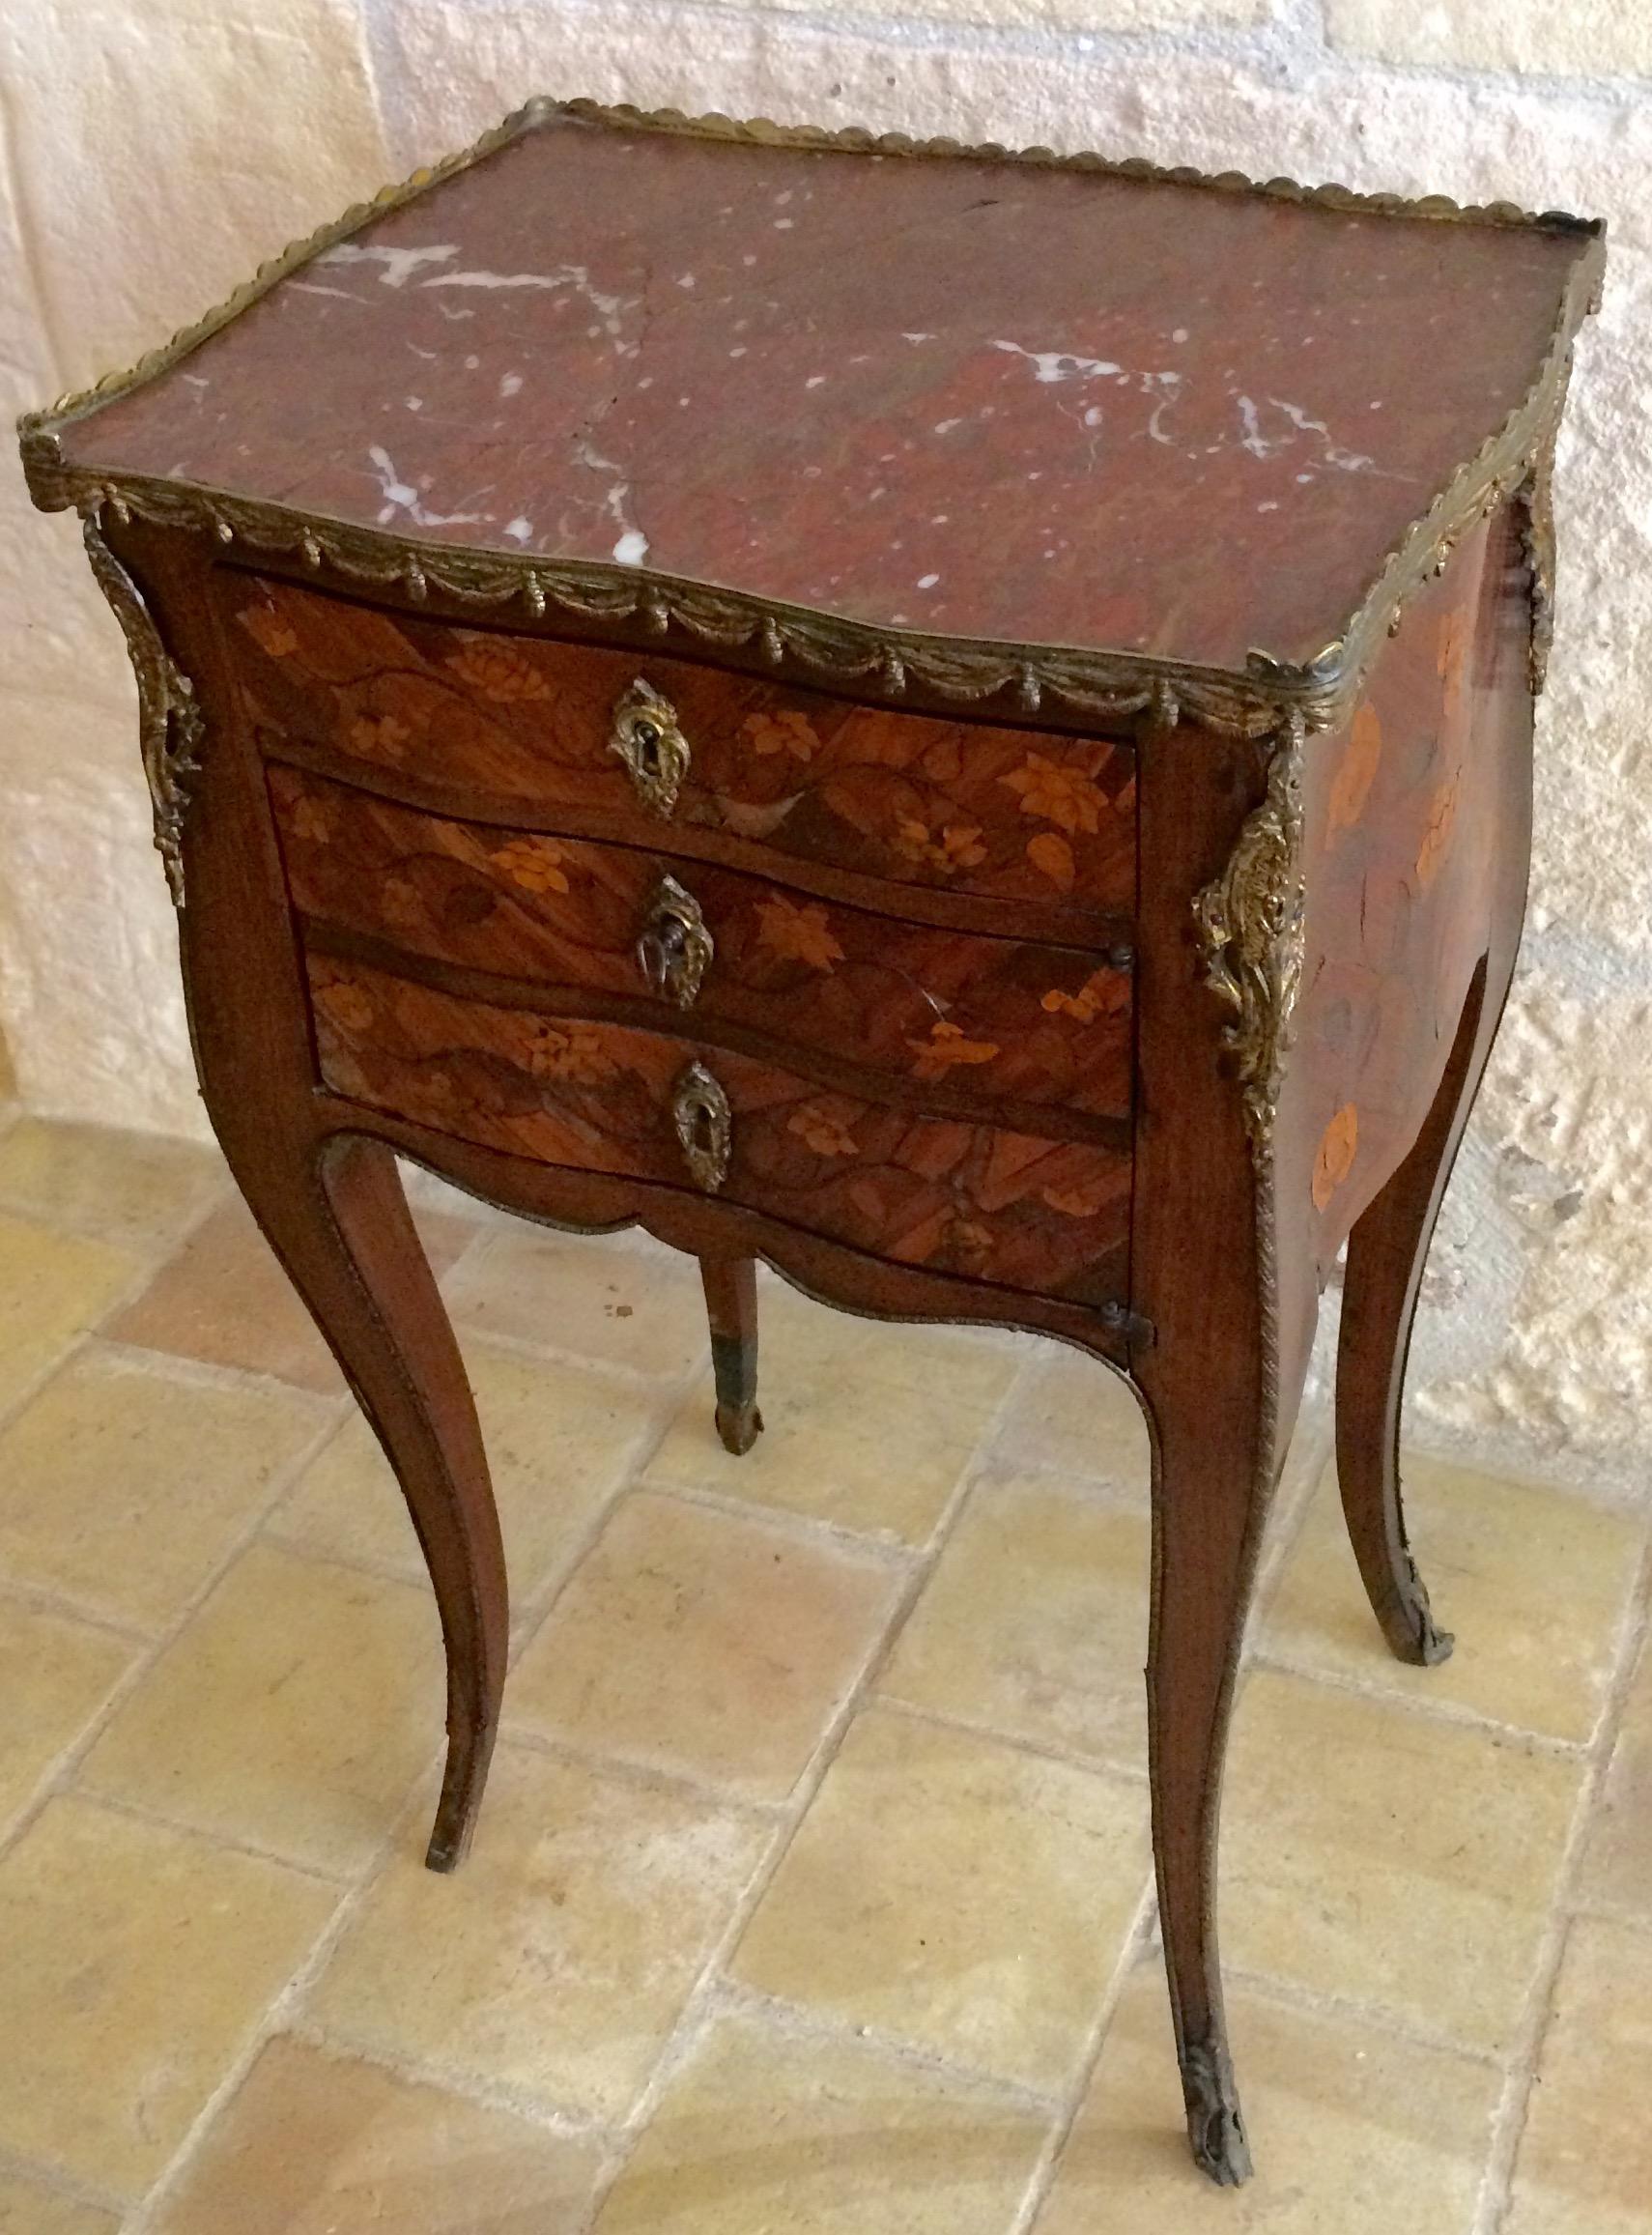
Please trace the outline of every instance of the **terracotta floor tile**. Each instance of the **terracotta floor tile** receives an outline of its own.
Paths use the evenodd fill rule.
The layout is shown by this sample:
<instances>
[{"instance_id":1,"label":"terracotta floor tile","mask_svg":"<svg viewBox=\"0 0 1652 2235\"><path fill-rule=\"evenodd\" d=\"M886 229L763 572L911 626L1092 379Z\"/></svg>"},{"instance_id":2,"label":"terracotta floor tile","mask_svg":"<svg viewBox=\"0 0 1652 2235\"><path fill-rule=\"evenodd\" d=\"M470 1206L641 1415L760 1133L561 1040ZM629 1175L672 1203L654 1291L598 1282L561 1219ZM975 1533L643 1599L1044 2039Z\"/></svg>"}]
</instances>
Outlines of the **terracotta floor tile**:
<instances>
[{"instance_id":1,"label":"terracotta floor tile","mask_svg":"<svg viewBox=\"0 0 1652 2235\"><path fill-rule=\"evenodd\" d=\"M0 1203L24 1215L144 1252L165 1246L231 1183L220 1157L209 1147L157 1135L24 1117L0 1137Z\"/></svg>"},{"instance_id":2,"label":"terracotta floor tile","mask_svg":"<svg viewBox=\"0 0 1652 2235\"><path fill-rule=\"evenodd\" d=\"M49 1612L8 1601L0 1606L0 1836L27 1803L52 1762L82 1734L134 1660L138 1648L100 1630Z\"/></svg>"},{"instance_id":3,"label":"terracotta floor tile","mask_svg":"<svg viewBox=\"0 0 1652 2235\"><path fill-rule=\"evenodd\" d=\"M1016 1469L1040 1468L1096 1483L1146 1505L1150 1489L1149 1441L1144 1416L1128 1387L1104 1364L1068 1347L1051 1342L1040 1346L1006 1409L993 1449L1005 1466Z\"/></svg>"},{"instance_id":4,"label":"terracotta floor tile","mask_svg":"<svg viewBox=\"0 0 1652 2235\"><path fill-rule=\"evenodd\" d=\"M0 2171L0 2235L118 2235L118 2217L94 2206L76 2202L24 2175Z\"/></svg>"},{"instance_id":5,"label":"terracotta floor tile","mask_svg":"<svg viewBox=\"0 0 1652 2235\"><path fill-rule=\"evenodd\" d=\"M563 1573L643 1445L660 1431L661 1410L632 1381L566 1361L529 1359L471 1341L465 1361L474 1390L501 1521L514 1612L531 1605ZM270 1518L269 1533L314 1551L379 1565L422 1582L427 1571L401 1494L366 1421L354 1413Z\"/></svg>"},{"instance_id":6,"label":"terracotta floor tile","mask_svg":"<svg viewBox=\"0 0 1652 2235\"><path fill-rule=\"evenodd\" d=\"M613 2119L628 2113L766 1846L770 1828L746 1817L505 1744L496 1759L474 1848L462 1872L439 1877L421 1868L422 1838L413 1841L371 1888L313 1995L324 2028L430 2072L510 2087L554 2106Z\"/></svg>"},{"instance_id":7,"label":"terracotta floor tile","mask_svg":"<svg viewBox=\"0 0 1652 2235\"><path fill-rule=\"evenodd\" d=\"M1146 1767L1146 1708L1142 1675L1147 1635L1150 1549L1148 1518L1135 1508L1119 1509L1081 1488L1054 1478L1008 1475L977 1482L878 1685L885 1695L1024 1738L1142 1770Z\"/></svg>"},{"instance_id":8,"label":"terracotta floor tile","mask_svg":"<svg viewBox=\"0 0 1652 2235\"><path fill-rule=\"evenodd\" d=\"M280 2036L270 2043L198 2150L181 2188L158 2215L152 2235L578 2235L584 2227L601 2157L594 2141L570 2138L520 2118Z\"/></svg>"},{"instance_id":9,"label":"terracotta floor tile","mask_svg":"<svg viewBox=\"0 0 1652 2235\"><path fill-rule=\"evenodd\" d=\"M0 1411L8 1407L88 1329L98 1324L138 1275L141 1261L136 1255L102 1242L76 1237L49 1226L0 1215Z\"/></svg>"},{"instance_id":10,"label":"terracotta floor tile","mask_svg":"<svg viewBox=\"0 0 1652 2235\"><path fill-rule=\"evenodd\" d=\"M1642 1525L1565 1494L1486 1476L1414 1457L1404 1466L1411 1537L1437 1618L1459 1640L1452 1659L1432 1671L1406 1666L1390 1655L1375 1623L1349 1545L1333 1471L1321 1485L1267 1616L1260 1643L1297 1666L1354 1676L1405 1696L1453 1704L1547 1735L1585 1742L1593 1733L1611 1676L1622 1618L1638 1566Z\"/></svg>"},{"instance_id":11,"label":"terracotta floor tile","mask_svg":"<svg viewBox=\"0 0 1652 2235\"><path fill-rule=\"evenodd\" d=\"M1508 2235L1652 2235L1652 2133L1644 2116L1645 2077L1652 2055L1652 1935L1612 1923L1583 1919L1574 1924L1563 1961L1517 2163Z\"/></svg>"},{"instance_id":12,"label":"terracotta floor tile","mask_svg":"<svg viewBox=\"0 0 1652 2235\"><path fill-rule=\"evenodd\" d=\"M239 1560L121 1707L81 1765L80 1784L96 1793L137 1804L208 1833L227 1836L319 1871L348 1875L370 1863L444 1733L440 1626L429 1591L293 1554L273 1545L254 1544Z\"/></svg>"},{"instance_id":13,"label":"terracotta floor tile","mask_svg":"<svg viewBox=\"0 0 1652 2235\"><path fill-rule=\"evenodd\" d=\"M269 1375L331 1395L344 1390L343 1379L311 1319L238 1195L210 1216L107 1331L115 1339L151 1349ZM434 1269L441 1275L474 1236L474 1227L441 1216L419 1214L418 1227Z\"/></svg>"},{"instance_id":14,"label":"terracotta floor tile","mask_svg":"<svg viewBox=\"0 0 1652 2235\"><path fill-rule=\"evenodd\" d=\"M506 1712L512 1722L661 1768L692 1772L750 1800L785 1798L887 1626L902 1578L888 1562L827 1545L807 1544L764 1521L736 1517L641 1493L623 1500L513 1674Z\"/></svg>"},{"instance_id":15,"label":"terracotta floor tile","mask_svg":"<svg viewBox=\"0 0 1652 2235\"><path fill-rule=\"evenodd\" d=\"M793 2038L739 2014L718 2020L669 2084L596 2223L599 2235L1007 2235L1047 2134L1040 2114L857 2043Z\"/></svg>"},{"instance_id":16,"label":"terracotta floor tile","mask_svg":"<svg viewBox=\"0 0 1652 2235\"><path fill-rule=\"evenodd\" d=\"M1146 1789L1018 1752L1005 1745L874 1708L856 1721L734 1956L733 1973L758 1990L906 2038L996 2077L1053 2091L1071 2079L1143 1891L1149 1871Z\"/></svg>"},{"instance_id":17,"label":"terracotta floor tile","mask_svg":"<svg viewBox=\"0 0 1652 2235\"><path fill-rule=\"evenodd\" d=\"M484 1337L496 1335L667 1379L677 1380L707 1353L709 1339L701 1286L696 1260L677 1252L667 1258L612 1245L610 1237L564 1236L519 1226L491 1231L443 1287L456 1324Z\"/></svg>"},{"instance_id":18,"label":"terracotta floor tile","mask_svg":"<svg viewBox=\"0 0 1652 2235\"><path fill-rule=\"evenodd\" d=\"M1652 1634L1648 1634L1625 1706L1602 1796L1591 1824L1580 1875L1578 1898L1585 1905L1615 1910L1652 1925Z\"/></svg>"},{"instance_id":19,"label":"terracotta floor tile","mask_svg":"<svg viewBox=\"0 0 1652 2235\"><path fill-rule=\"evenodd\" d=\"M710 1375L691 1392L643 1478L652 1485L700 1487L825 1520L844 1529L914 1543L927 1541L1021 1362L1016 1349L955 1330L866 1323L810 1303L769 1283L762 1290L759 1387L766 1430L750 1453L737 1459L725 1451L715 1434Z\"/></svg>"},{"instance_id":20,"label":"terracotta floor tile","mask_svg":"<svg viewBox=\"0 0 1652 2235\"><path fill-rule=\"evenodd\" d=\"M1425 2030L1477 2049L1501 2050L1513 2037L1524 2005L1581 1783L1581 1764L1499 1737L1265 1670L1253 1673L1240 1696L1224 1802L1222 1905L1224 1951L1235 1965L1390 2009Z\"/></svg>"},{"instance_id":21,"label":"terracotta floor tile","mask_svg":"<svg viewBox=\"0 0 1652 2235\"><path fill-rule=\"evenodd\" d=\"M1468 2235L1500 2092L1500 2074L1489 2064L1413 2046L1348 2020L1288 2009L1249 1991L1230 1991L1228 2005L1257 2175L1239 2192L1216 2190L1190 2165L1161 1964L1153 1960L1134 1974L1111 2024L1086 2103L1034 2235L1387 2235L1406 2225Z\"/></svg>"},{"instance_id":22,"label":"terracotta floor tile","mask_svg":"<svg viewBox=\"0 0 1652 2235\"><path fill-rule=\"evenodd\" d=\"M271 1499L272 1487L326 1420L313 1399L290 1391L216 1386L169 1373L162 1364L94 1344L52 1378L0 1435L0 1575L60 1592L90 1608L152 1630L168 1625Z\"/></svg>"},{"instance_id":23,"label":"terracotta floor tile","mask_svg":"<svg viewBox=\"0 0 1652 2235\"><path fill-rule=\"evenodd\" d=\"M312 1947L337 1898L333 1890L277 1865L214 1847L193 1835L135 1820L76 1797L55 1798L0 1861L0 2146L116 2193L137 2195L157 2176L278 1991Z\"/></svg>"}]
</instances>

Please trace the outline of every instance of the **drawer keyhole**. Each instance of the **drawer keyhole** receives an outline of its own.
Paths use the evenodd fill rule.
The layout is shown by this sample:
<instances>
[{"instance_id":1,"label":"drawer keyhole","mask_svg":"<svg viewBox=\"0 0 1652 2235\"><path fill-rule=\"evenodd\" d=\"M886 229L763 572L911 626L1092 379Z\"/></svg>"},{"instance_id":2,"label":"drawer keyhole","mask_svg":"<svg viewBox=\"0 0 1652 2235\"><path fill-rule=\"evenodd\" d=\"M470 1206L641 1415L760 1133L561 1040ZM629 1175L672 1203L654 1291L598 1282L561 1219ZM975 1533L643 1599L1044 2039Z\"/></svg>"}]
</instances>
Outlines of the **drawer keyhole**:
<instances>
[{"instance_id":1,"label":"drawer keyhole","mask_svg":"<svg viewBox=\"0 0 1652 2235\"><path fill-rule=\"evenodd\" d=\"M636 946L640 966L649 989L685 1009L691 1007L698 997L707 969L715 955L715 943L698 901L672 875L663 876L649 907Z\"/></svg>"},{"instance_id":2,"label":"drawer keyhole","mask_svg":"<svg viewBox=\"0 0 1652 2235\"><path fill-rule=\"evenodd\" d=\"M726 1092L704 1065L696 1060L680 1075L672 1091L671 1105L676 1134L692 1177L707 1192L717 1192L726 1176L731 1151L731 1114Z\"/></svg>"},{"instance_id":3,"label":"drawer keyhole","mask_svg":"<svg viewBox=\"0 0 1652 2235\"><path fill-rule=\"evenodd\" d=\"M692 757L671 703L641 677L637 679L614 704L609 748L625 762L640 798L651 811L668 817L673 813Z\"/></svg>"}]
</instances>

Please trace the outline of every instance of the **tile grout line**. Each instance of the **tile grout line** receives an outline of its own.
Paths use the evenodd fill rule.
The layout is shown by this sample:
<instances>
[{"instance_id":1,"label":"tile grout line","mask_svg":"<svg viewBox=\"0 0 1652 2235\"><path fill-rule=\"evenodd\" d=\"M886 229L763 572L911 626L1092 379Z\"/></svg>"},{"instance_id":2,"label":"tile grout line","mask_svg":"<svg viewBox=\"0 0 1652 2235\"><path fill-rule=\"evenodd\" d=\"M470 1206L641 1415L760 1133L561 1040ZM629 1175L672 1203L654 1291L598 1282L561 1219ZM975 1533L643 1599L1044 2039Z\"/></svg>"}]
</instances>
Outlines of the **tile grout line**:
<instances>
[{"instance_id":1,"label":"tile grout line","mask_svg":"<svg viewBox=\"0 0 1652 2235\"><path fill-rule=\"evenodd\" d=\"M1292 1656L1290 1651L1261 1647L1245 1655L1245 1666L1283 1676L1296 1681L1361 1700L1417 1720L1461 1730L1522 1747L1536 1756L1581 1763L1589 1760L1593 1739L1568 1739L1498 1719L1461 1705L1385 1686L1380 1677L1365 1678Z\"/></svg>"},{"instance_id":2,"label":"tile grout line","mask_svg":"<svg viewBox=\"0 0 1652 2235\"><path fill-rule=\"evenodd\" d=\"M351 1921L398 1847L415 1810L423 1805L424 1789L446 1745L444 1740L428 1758L409 1804L399 1811L384 1839L352 1883L326 1881L336 1896L332 1913L318 1932L307 1953L299 1960L249 2028L240 2053L230 2057L216 2085L199 2106L173 2154L122 2226L119 2235L148 2235L157 2214L176 2193L223 2110L237 2096L259 2056L305 1996L336 1948Z\"/></svg>"},{"instance_id":3,"label":"tile grout line","mask_svg":"<svg viewBox=\"0 0 1652 2235\"><path fill-rule=\"evenodd\" d=\"M703 2036L716 2012L721 1991L739 1983L728 1978L727 1965L784 1860L838 1755L845 1735L873 1688L941 1555L977 1478L983 1449L992 1442L1012 1398L1026 1377L1028 1361L1023 1360L1011 1377L965 1461L927 1543L921 1549L891 1606L880 1636L825 1729L764 1851L684 2003L627 2118L616 2126L610 2164L599 2177L578 2235L584 2235L595 2224L647 2129L667 2086Z\"/></svg>"},{"instance_id":4,"label":"tile grout line","mask_svg":"<svg viewBox=\"0 0 1652 2235\"><path fill-rule=\"evenodd\" d=\"M122 2216L132 2208L130 2199L66 2173L63 2168L5 2145L0 2145L0 2176L13 2171L69 2202L113 2215L118 2223L114 2235L125 2235Z\"/></svg>"},{"instance_id":5,"label":"tile grout line","mask_svg":"<svg viewBox=\"0 0 1652 2235\"><path fill-rule=\"evenodd\" d=\"M325 1446L337 1426L331 1419L318 1422L316 1432L272 1477L265 1501L179 1610L171 1623L147 1641L147 1648L135 1655L132 1668L68 1747L57 1757L52 1773L36 1785L23 1808L0 1837L0 1858L13 1850L53 1798L73 1789L79 1765L102 1735L125 1701L144 1681L259 1533L267 1513Z\"/></svg>"},{"instance_id":6,"label":"tile grout line","mask_svg":"<svg viewBox=\"0 0 1652 2235\"><path fill-rule=\"evenodd\" d=\"M1575 1891L1594 1825L1640 1653L1652 1635L1652 1533L1644 1527L1636 1585L1620 1623L1617 1658L1595 1735L1585 1758L1587 1763L1551 1899L1549 1922L1540 1944L1522 2019L1505 2064L1505 2077L1471 2235L1500 2235L1514 2204L1514 2180L1544 2041L1550 2025L1560 1970L1578 1915Z\"/></svg>"},{"instance_id":7,"label":"tile grout line","mask_svg":"<svg viewBox=\"0 0 1652 2235\"><path fill-rule=\"evenodd\" d=\"M74 1330L61 1349L12 1396L0 1403L0 1435L4 1435L55 1379L96 1342L105 1340L100 1332L113 1317L135 1304L160 1272L182 1250L216 1207L215 1203L207 1207L173 1238L164 1251L149 1252L65 1228L34 1214L19 1220L53 1239L117 1248L133 1261L133 1277L105 1302L91 1321Z\"/></svg>"},{"instance_id":8,"label":"tile grout line","mask_svg":"<svg viewBox=\"0 0 1652 2235\"><path fill-rule=\"evenodd\" d=\"M1070 2139L1081 2116L1126 1986L1152 1945L1152 1934L1157 1907L1156 1881L1150 1862L1144 1887L1070 2084L1063 2095L1057 2120L1030 2175L1021 2202L1006 2235L1029 2235L1048 2201Z\"/></svg>"}]
</instances>

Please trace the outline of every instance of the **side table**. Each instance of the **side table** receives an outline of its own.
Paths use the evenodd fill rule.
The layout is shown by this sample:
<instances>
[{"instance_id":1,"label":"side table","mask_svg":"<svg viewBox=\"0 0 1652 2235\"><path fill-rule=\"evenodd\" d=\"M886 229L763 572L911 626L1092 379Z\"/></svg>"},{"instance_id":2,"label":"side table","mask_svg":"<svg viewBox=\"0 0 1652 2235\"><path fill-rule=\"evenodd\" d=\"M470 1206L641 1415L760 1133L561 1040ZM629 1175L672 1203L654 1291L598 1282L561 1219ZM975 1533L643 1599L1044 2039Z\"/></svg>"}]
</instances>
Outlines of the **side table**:
<instances>
[{"instance_id":1,"label":"side table","mask_svg":"<svg viewBox=\"0 0 1652 2235\"><path fill-rule=\"evenodd\" d=\"M1551 626L1550 468L1574 335L1601 282L1598 225L1106 161L536 101L470 151L324 229L139 366L22 423L34 498L81 512L90 560L127 636L206 1106L236 1177L383 1441L418 1528L445 1629L449 1751L429 1862L458 1862L478 1811L504 1682L507 1582L471 1393L396 1177L400 1154L519 1214L591 1230L637 1222L702 1261L724 1442L739 1452L758 1434L755 1260L852 1311L1031 1328L1086 1349L1136 1390L1154 1448L1151 1764L1163 1940L1194 2156L1221 2183L1249 2170L1223 2023L1213 1912L1218 1791L1237 1656L1264 1521L1298 1404L1322 1287L1347 1243L1336 1417L1341 1492L1373 1608L1395 1653L1424 1663L1446 1651L1408 1548L1395 1460L1406 1347L1431 1228L1513 970L1528 868L1532 713Z\"/></svg>"}]
</instances>

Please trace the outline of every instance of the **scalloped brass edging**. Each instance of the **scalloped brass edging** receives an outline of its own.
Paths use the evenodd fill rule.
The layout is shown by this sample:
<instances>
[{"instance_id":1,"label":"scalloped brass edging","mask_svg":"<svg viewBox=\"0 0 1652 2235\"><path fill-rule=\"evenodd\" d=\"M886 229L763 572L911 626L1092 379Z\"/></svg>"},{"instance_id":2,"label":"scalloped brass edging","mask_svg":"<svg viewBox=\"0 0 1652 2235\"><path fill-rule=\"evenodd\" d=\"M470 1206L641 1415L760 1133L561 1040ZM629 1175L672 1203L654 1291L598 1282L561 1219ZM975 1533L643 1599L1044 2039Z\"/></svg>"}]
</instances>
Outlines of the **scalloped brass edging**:
<instances>
[{"instance_id":1,"label":"scalloped brass edging","mask_svg":"<svg viewBox=\"0 0 1652 2235\"><path fill-rule=\"evenodd\" d=\"M135 583L103 540L94 517L83 524L83 538L94 575L122 628L138 687L141 758L152 800L156 847L161 855L172 902L180 911L185 903L181 841L198 766L204 721L192 683L167 652L153 616Z\"/></svg>"},{"instance_id":2,"label":"scalloped brass edging","mask_svg":"<svg viewBox=\"0 0 1652 2235\"><path fill-rule=\"evenodd\" d=\"M459 599L498 605L519 598L535 618L552 603L582 619L632 619L726 646L755 645L767 662L898 700L911 680L964 702L1011 695L1023 712L1038 713L1045 696L1080 714L1110 719L1182 713L1223 733L1258 737L1295 707L1310 731L1334 726L1405 601L1444 564L1465 528L1520 489L1534 487L1541 446L1556 410L1570 337L1599 293L1604 225L1560 212L1529 214L1509 203L1463 207L1443 196L1403 197L1157 165L1147 160L883 134L641 109L538 97L464 150L413 174L273 257L224 302L136 363L17 421L29 491L43 510L72 506L94 520L103 508L274 551L300 552L308 565L423 598L430 584ZM1242 673L1120 651L920 636L644 570L431 544L189 484L65 466L58 438L63 425L159 376L315 256L557 114L595 126L808 149L1027 163L1410 219L1533 227L1588 237L1596 245L1575 267L1542 368L1524 399L1450 481L1391 552L1340 635L1305 664L1251 651Z\"/></svg>"}]
</instances>

